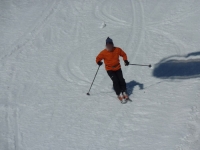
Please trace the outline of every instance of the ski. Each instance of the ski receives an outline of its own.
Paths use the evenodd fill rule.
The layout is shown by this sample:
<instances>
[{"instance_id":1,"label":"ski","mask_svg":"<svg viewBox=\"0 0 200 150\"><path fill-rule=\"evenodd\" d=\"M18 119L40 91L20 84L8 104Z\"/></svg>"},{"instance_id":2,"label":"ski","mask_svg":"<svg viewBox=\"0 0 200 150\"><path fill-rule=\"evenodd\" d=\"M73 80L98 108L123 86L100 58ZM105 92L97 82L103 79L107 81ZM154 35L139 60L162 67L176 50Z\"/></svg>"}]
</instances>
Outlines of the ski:
<instances>
[{"instance_id":1,"label":"ski","mask_svg":"<svg viewBox=\"0 0 200 150\"><path fill-rule=\"evenodd\" d=\"M121 101L121 104L126 104L128 101L125 99Z\"/></svg>"},{"instance_id":2,"label":"ski","mask_svg":"<svg viewBox=\"0 0 200 150\"><path fill-rule=\"evenodd\" d=\"M127 99L122 99L124 100L120 102L123 104L126 104L128 101L131 102L133 101L129 98Z\"/></svg>"},{"instance_id":3,"label":"ski","mask_svg":"<svg viewBox=\"0 0 200 150\"><path fill-rule=\"evenodd\" d=\"M129 98L127 99L125 100L131 102L133 101Z\"/></svg>"}]
</instances>

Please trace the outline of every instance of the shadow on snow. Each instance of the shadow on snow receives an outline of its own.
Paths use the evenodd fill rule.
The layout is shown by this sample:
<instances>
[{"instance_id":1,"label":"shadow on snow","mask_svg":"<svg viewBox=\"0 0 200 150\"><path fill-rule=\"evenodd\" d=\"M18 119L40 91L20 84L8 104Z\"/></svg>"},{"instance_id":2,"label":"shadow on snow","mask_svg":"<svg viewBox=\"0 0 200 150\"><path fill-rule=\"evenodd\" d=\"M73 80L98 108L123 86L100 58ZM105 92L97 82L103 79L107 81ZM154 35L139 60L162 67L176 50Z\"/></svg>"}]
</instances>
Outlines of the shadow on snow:
<instances>
[{"instance_id":1,"label":"shadow on snow","mask_svg":"<svg viewBox=\"0 0 200 150\"><path fill-rule=\"evenodd\" d=\"M184 79L195 78L200 77L200 58L191 58L192 56L196 56L200 55L200 52L194 52L183 56L177 55L172 56L165 58L155 65L153 72L153 76L164 79Z\"/></svg>"},{"instance_id":2,"label":"shadow on snow","mask_svg":"<svg viewBox=\"0 0 200 150\"><path fill-rule=\"evenodd\" d=\"M144 89L143 84L135 81L133 80L131 81L127 83L126 82L127 87L127 91L128 95L131 95L133 92L135 86L139 86L140 90Z\"/></svg>"}]
</instances>

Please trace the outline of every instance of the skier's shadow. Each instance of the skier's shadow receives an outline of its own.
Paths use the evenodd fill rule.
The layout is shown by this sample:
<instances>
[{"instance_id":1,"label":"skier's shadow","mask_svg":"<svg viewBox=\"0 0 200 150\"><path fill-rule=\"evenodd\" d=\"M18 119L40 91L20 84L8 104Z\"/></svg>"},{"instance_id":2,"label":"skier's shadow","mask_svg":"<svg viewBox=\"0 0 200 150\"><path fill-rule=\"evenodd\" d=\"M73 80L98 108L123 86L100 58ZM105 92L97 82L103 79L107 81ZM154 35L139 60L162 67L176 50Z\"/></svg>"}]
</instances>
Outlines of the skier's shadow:
<instances>
[{"instance_id":1,"label":"skier's shadow","mask_svg":"<svg viewBox=\"0 0 200 150\"><path fill-rule=\"evenodd\" d=\"M141 83L137 82L133 80L131 81L127 83L126 82L127 87L127 91L128 95L134 94L133 93L133 89L134 91L135 86L139 86L139 87L140 90L144 89L144 85Z\"/></svg>"}]
</instances>

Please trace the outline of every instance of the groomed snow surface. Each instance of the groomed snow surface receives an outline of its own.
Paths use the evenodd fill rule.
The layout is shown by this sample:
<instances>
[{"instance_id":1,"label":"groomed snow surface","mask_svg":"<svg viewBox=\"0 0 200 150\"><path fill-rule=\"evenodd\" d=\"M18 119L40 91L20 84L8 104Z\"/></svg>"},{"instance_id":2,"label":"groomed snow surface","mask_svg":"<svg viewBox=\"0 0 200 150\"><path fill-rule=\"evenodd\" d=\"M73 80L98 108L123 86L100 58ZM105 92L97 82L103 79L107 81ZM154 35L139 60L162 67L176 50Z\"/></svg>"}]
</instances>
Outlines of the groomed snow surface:
<instances>
[{"instance_id":1,"label":"groomed snow surface","mask_svg":"<svg viewBox=\"0 0 200 150\"><path fill-rule=\"evenodd\" d=\"M200 150L200 28L200 0L194 0L33 0L0 0L0 150ZM112 38L116 46L120 47L126 52L131 63L152 64L153 68L134 66L124 67L122 61L122 68L130 96L133 101L123 105L118 101L112 87L112 83L104 68L100 69L91 91L91 96L86 95L98 67L95 62L95 57L105 46L105 40L108 36Z\"/></svg>"}]
</instances>

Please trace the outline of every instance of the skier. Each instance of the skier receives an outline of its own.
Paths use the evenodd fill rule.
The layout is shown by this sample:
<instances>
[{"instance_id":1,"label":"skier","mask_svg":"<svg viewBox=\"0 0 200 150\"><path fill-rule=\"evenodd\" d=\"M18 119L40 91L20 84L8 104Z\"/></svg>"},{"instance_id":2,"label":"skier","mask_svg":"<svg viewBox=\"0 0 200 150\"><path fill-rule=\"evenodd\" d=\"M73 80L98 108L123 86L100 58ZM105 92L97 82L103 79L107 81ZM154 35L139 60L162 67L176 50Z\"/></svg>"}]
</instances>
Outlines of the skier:
<instances>
[{"instance_id":1,"label":"skier","mask_svg":"<svg viewBox=\"0 0 200 150\"><path fill-rule=\"evenodd\" d=\"M113 41L112 39L108 37L106 40L106 48L100 52L96 58L96 62L100 67L103 63L102 60L104 60L105 65L105 69L106 69L108 74L111 79L112 80L114 89L118 98L121 102L122 104L126 103L129 98L126 89L126 83L124 77L123 79L123 74L121 68L119 57L119 56L123 57L124 63L125 61L125 66L127 66L129 65L129 61L127 60L127 56L126 54L121 48L117 47L114 46Z\"/></svg>"}]
</instances>

